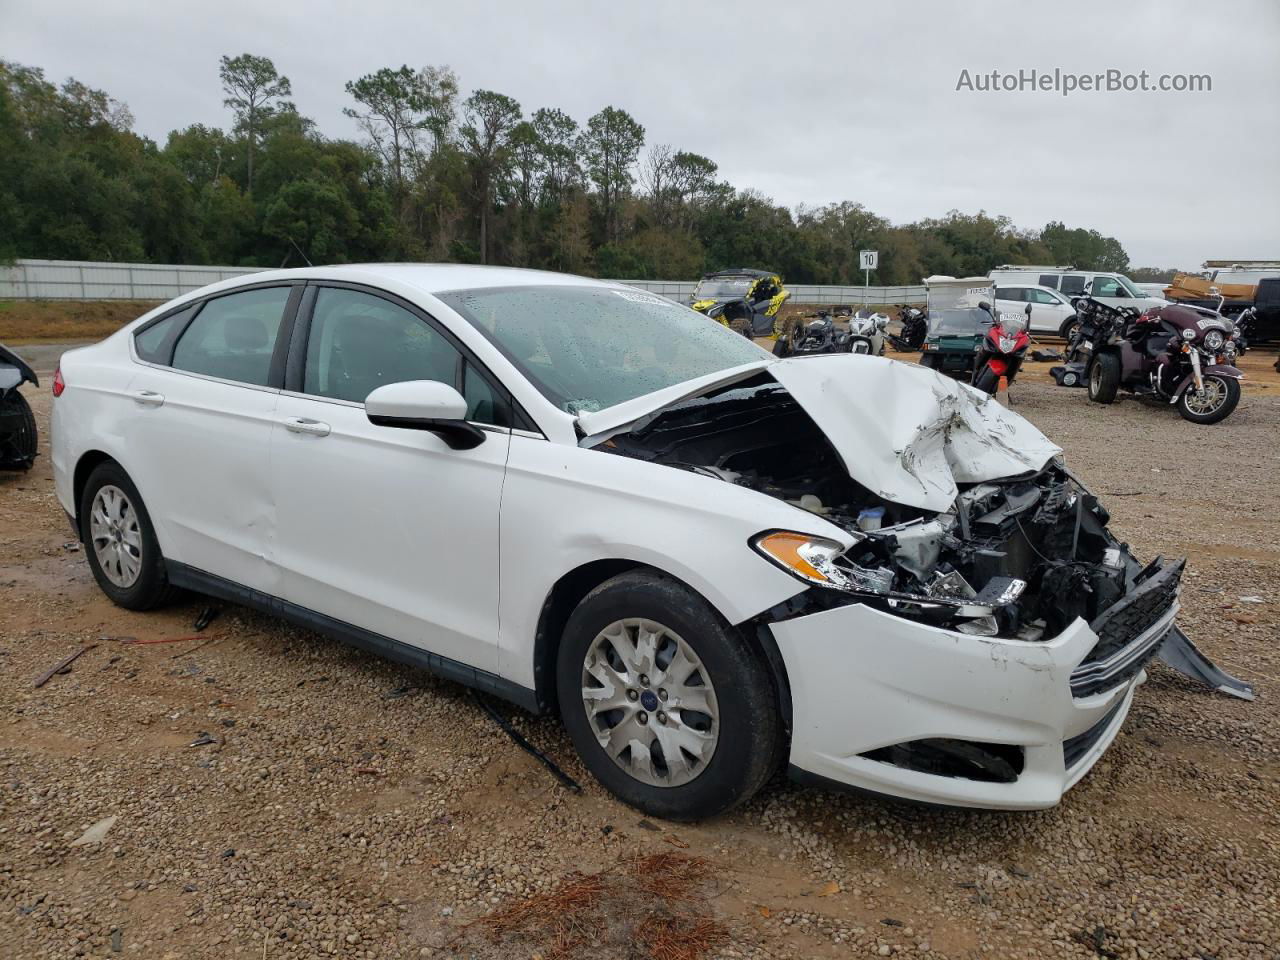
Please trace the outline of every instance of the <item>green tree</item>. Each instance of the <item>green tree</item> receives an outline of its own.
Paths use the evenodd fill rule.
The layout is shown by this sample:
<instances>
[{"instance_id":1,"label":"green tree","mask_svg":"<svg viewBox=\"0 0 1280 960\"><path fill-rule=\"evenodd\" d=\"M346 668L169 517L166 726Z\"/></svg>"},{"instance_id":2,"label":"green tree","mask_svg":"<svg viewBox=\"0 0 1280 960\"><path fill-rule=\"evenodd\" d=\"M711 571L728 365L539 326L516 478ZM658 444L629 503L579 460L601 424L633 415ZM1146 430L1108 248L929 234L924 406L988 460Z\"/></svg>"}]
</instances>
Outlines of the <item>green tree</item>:
<instances>
[{"instance_id":1,"label":"green tree","mask_svg":"<svg viewBox=\"0 0 1280 960\"><path fill-rule=\"evenodd\" d=\"M618 214L620 197L628 191L634 182L633 168L644 141L644 128L625 111L609 106L590 118L581 139L581 153L585 156L587 171L599 190L606 241L617 239L620 233Z\"/></svg>"},{"instance_id":2,"label":"green tree","mask_svg":"<svg viewBox=\"0 0 1280 960\"><path fill-rule=\"evenodd\" d=\"M577 154L578 138L578 125L570 116L558 109L541 108L533 114L532 123L542 154L545 182L544 197L558 204L566 191L581 184L582 173Z\"/></svg>"},{"instance_id":3,"label":"green tree","mask_svg":"<svg viewBox=\"0 0 1280 960\"><path fill-rule=\"evenodd\" d=\"M507 172L511 157L511 135L521 118L521 108L517 101L505 95L487 90L477 90L464 103L464 123L460 129L460 135L473 175L475 193L479 206L479 254L481 263L488 263L490 248L489 227L495 185Z\"/></svg>"},{"instance_id":4,"label":"green tree","mask_svg":"<svg viewBox=\"0 0 1280 960\"><path fill-rule=\"evenodd\" d=\"M226 97L223 104L235 112L237 126L244 134L247 146L246 193L253 194L254 163L257 140L263 121L279 110L293 110L293 105L280 99L292 95L291 84L287 77L279 75L272 61L268 58L245 53L233 58L224 55L220 60L219 74Z\"/></svg>"}]
</instances>

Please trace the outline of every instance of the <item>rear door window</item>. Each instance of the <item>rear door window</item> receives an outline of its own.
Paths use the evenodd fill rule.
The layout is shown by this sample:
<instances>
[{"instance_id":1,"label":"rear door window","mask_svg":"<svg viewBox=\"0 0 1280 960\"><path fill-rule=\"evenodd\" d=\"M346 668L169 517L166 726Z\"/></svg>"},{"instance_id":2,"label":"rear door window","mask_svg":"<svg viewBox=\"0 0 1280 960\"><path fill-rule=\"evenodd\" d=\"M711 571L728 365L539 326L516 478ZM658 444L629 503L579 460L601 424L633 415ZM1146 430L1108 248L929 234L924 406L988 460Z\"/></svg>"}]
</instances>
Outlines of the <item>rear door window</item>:
<instances>
[{"instance_id":1,"label":"rear door window","mask_svg":"<svg viewBox=\"0 0 1280 960\"><path fill-rule=\"evenodd\" d=\"M177 369L252 385L267 386L269 382L271 361L283 314L291 292L289 286L248 290L216 298L207 302L179 338L174 349L172 366Z\"/></svg>"},{"instance_id":2,"label":"rear door window","mask_svg":"<svg viewBox=\"0 0 1280 960\"><path fill-rule=\"evenodd\" d=\"M1058 289L1059 283L1059 275L1040 275L1038 282L1039 285L1049 287L1053 289Z\"/></svg>"},{"instance_id":3,"label":"rear door window","mask_svg":"<svg viewBox=\"0 0 1280 960\"><path fill-rule=\"evenodd\" d=\"M1061 279L1060 289L1062 293L1070 295L1080 294L1084 292L1085 282L1085 277L1082 275L1063 275ZM1093 292L1097 295L1096 291Z\"/></svg>"},{"instance_id":4,"label":"rear door window","mask_svg":"<svg viewBox=\"0 0 1280 960\"><path fill-rule=\"evenodd\" d=\"M997 299L1016 302L1022 302L1025 298L1025 289L1017 287L998 288L996 295Z\"/></svg>"}]
</instances>

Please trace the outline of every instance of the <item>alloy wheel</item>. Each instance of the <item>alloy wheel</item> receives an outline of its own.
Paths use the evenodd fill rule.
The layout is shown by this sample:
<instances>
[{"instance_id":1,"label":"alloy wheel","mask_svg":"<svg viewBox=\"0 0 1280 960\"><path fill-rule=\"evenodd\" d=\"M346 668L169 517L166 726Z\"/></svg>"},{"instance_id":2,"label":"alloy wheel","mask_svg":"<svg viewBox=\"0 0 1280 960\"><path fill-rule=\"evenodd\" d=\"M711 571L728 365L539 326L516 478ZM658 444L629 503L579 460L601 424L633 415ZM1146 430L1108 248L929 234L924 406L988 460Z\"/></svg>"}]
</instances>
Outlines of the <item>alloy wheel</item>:
<instances>
[{"instance_id":1,"label":"alloy wheel","mask_svg":"<svg viewBox=\"0 0 1280 960\"><path fill-rule=\"evenodd\" d=\"M589 724L601 747L620 768L637 780L651 786L671 787L690 782L705 770L718 744L720 725L715 690L697 654L681 637L660 623L643 618L630 618L613 622L598 633L587 649L582 671L581 694Z\"/></svg>"},{"instance_id":2,"label":"alloy wheel","mask_svg":"<svg viewBox=\"0 0 1280 960\"><path fill-rule=\"evenodd\" d=\"M1217 412L1227 400L1227 391L1224 383L1218 378L1210 377L1204 379L1204 391L1197 391L1192 388L1188 389L1184 401L1188 411L1198 416L1208 416Z\"/></svg>"},{"instance_id":3,"label":"alloy wheel","mask_svg":"<svg viewBox=\"0 0 1280 960\"><path fill-rule=\"evenodd\" d=\"M116 586L125 589L134 585L142 571L142 535L136 511L125 492L115 485L108 484L99 488L92 502L89 519L91 545L99 565L109 581Z\"/></svg>"}]
</instances>

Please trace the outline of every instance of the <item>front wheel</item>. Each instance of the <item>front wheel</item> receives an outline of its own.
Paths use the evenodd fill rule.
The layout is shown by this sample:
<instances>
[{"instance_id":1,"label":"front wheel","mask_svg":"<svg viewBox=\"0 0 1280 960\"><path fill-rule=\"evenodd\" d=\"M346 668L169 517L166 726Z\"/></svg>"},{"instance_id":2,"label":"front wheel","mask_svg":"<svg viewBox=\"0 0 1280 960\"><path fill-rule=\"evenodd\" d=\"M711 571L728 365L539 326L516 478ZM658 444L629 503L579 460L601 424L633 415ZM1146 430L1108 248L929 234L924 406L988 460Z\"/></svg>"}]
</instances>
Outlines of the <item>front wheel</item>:
<instances>
[{"instance_id":1,"label":"front wheel","mask_svg":"<svg viewBox=\"0 0 1280 960\"><path fill-rule=\"evenodd\" d=\"M848 349L850 353L869 355L873 352L871 341L865 337L859 336L852 336L849 340L849 345Z\"/></svg>"},{"instance_id":2,"label":"front wheel","mask_svg":"<svg viewBox=\"0 0 1280 960\"><path fill-rule=\"evenodd\" d=\"M768 671L761 657L699 596L678 582L652 572L632 571L613 578L589 593L568 620L557 657L557 689L562 719L582 759L595 777L619 799L649 814L677 821L699 820L722 812L750 798L777 768L782 739L778 707Z\"/></svg>"},{"instance_id":3,"label":"front wheel","mask_svg":"<svg viewBox=\"0 0 1280 960\"><path fill-rule=\"evenodd\" d=\"M1113 353L1102 353L1095 356L1089 368L1088 395L1090 400L1098 403L1109 404L1114 401L1118 390L1120 378L1120 361L1118 356Z\"/></svg>"},{"instance_id":4,"label":"front wheel","mask_svg":"<svg viewBox=\"0 0 1280 960\"><path fill-rule=\"evenodd\" d=\"M1059 330L1059 335L1065 340L1070 341L1076 329L1079 325L1079 321L1077 315L1073 315L1064 320Z\"/></svg>"},{"instance_id":5,"label":"front wheel","mask_svg":"<svg viewBox=\"0 0 1280 960\"><path fill-rule=\"evenodd\" d=\"M1180 395L1177 406L1180 415L1190 422L1207 425L1220 422L1230 415L1238 404L1241 396L1241 388L1238 380L1233 378L1211 375L1203 377L1204 388L1202 392L1190 387Z\"/></svg>"},{"instance_id":6,"label":"front wheel","mask_svg":"<svg viewBox=\"0 0 1280 960\"><path fill-rule=\"evenodd\" d=\"M30 406L23 395L15 389L10 392L0 396L0 422L8 422L12 427L0 436L0 467L25 470L30 468L37 454L38 444L36 423Z\"/></svg>"},{"instance_id":7,"label":"front wheel","mask_svg":"<svg viewBox=\"0 0 1280 960\"><path fill-rule=\"evenodd\" d=\"M980 390L989 395L995 395L999 382L999 376L994 373L990 366L985 364L975 378L973 385L976 389Z\"/></svg>"}]
</instances>

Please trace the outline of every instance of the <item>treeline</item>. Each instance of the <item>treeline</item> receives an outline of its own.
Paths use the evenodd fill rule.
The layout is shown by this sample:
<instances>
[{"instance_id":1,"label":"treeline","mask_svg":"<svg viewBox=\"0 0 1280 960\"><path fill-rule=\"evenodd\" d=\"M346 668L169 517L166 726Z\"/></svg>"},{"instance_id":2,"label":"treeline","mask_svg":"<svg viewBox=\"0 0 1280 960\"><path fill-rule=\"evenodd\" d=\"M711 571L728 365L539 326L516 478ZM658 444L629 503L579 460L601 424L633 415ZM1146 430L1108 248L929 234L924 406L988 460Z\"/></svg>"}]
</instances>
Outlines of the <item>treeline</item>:
<instances>
[{"instance_id":1,"label":"treeline","mask_svg":"<svg viewBox=\"0 0 1280 960\"><path fill-rule=\"evenodd\" d=\"M798 283L862 283L857 251L873 247L881 252L873 284L913 284L929 274L981 275L1000 263L1073 263L1084 268L1125 270L1129 259L1116 239L1054 222L1039 230L1018 229L1006 217L951 212L943 217L897 226L852 201L791 211L752 189L739 189L719 178L714 160L663 143L645 147L645 128L625 111L608 105L582 124L559 109L544 107L528 112L511 96L480 89L463 98L457 76L447 67L387 68L346 82L347 109L364 136L361 142L326 137L291 103L292 86L268 58L246 54L222 58L218 74L232 122L226 130L196 124L171 132L163 146L135 133L127 106L72 79L57 87L36 68L0 61L0 260L19 257L269 266L389 260L502 263L629 279L684 279L727 266L767 267Z\"/></svg>"}]
</instances>

